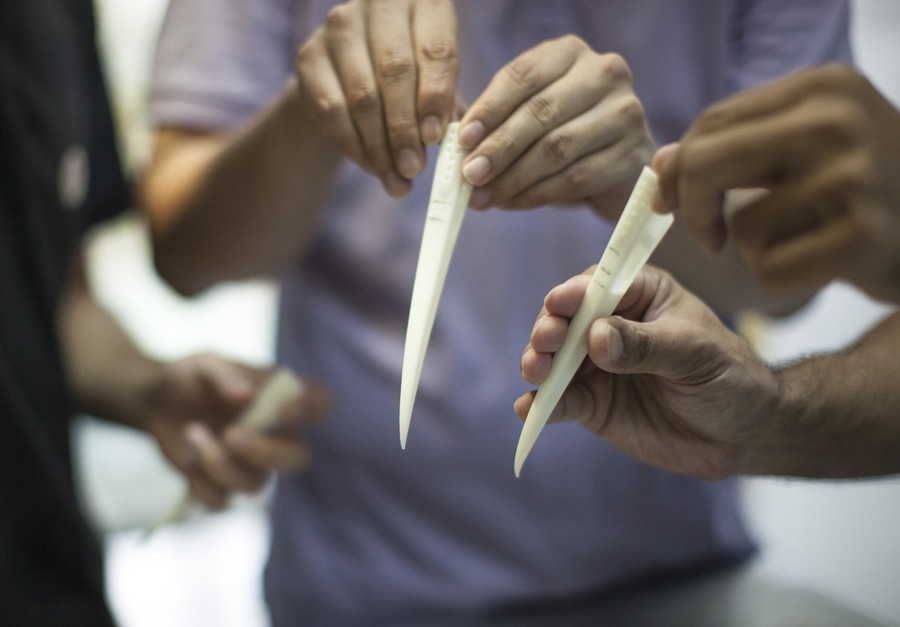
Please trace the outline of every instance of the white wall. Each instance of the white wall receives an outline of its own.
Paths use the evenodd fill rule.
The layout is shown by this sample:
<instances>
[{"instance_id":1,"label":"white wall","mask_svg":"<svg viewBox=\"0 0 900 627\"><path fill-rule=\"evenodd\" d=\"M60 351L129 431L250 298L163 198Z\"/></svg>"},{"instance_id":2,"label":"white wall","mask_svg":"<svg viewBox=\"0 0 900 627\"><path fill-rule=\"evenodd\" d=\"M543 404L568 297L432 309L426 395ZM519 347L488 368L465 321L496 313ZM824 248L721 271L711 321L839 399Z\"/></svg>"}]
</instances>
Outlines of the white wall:
<instances>
[{"instance_id":1,"label":"white wall","mask_svg":"<svg viewBox=\"0 0 900 627\"><path fill-rule=\"evenodd\" d=\"M165 530L145 542L136 527L152 521L180 496L182 486L177 476L167 470L152 442L134 433L87 422L78 427L86 501L100 526L113 530L107 535L109 599L123 627L174 627L204 625L254 627L266 625L259 580L267 539L262 510L253 502L226 514L201 518L176 529ZM762 567L777 577L805 583L878 616L898 621L900 610L900 480L838 484L756 479L745 482L749 520L764 544ZM161 358L173 358L199 350L212 350L256 364L270 361L275 288L267 283L223 287L196 301L184 301L160 284L153 273L142 226L127 220L101 234L92 250L95 285L104 299L146 350ZM148 151L141 106L156 27L166 0L98 0L116 93L117 108L129 137L129 159L140 161ZM845 286L832 286L796 318L768 327L762 351L773 362L846 344L887 311ZM860 62L885 92L900 102L900 39L900 0L857 0L855 34Z\"/></svg>"}]
</instances>

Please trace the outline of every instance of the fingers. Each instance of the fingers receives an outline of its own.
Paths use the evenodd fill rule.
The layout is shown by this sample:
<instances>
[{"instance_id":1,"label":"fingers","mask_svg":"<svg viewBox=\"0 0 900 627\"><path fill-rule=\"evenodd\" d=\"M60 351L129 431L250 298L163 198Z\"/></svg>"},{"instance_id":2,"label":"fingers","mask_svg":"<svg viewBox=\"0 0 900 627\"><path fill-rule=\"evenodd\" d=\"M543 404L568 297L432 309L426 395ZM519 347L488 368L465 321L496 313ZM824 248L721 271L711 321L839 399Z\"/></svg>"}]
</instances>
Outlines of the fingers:
<instances>
[{"instance_id":1,"label":"fingers","mask_svg":"<svg viewBox=\"0 0 900 627\"><path fill-rule=\"evenodd\" d=\"M578 309L590 280L592 269L588 269L585 273L572 278L551 290L545 299L544 305L533 326L531 340L525 349L520 359L520 372L525 380L535 385L542 383L549 371L553 353L562 346L570 319Z\"/></svg>"},{"instance_id":2,"label":"fingers","mask_svg":"<svg viewBox=\"0 0 900 627\"><path fill-rule=\"evenodd\" d=\"M258 490L265 481L266 473L257 469L250 468L238 462L226 451L221 442L206 425L199 423L192 423L186 426L185 436L193 450L193 462L187 473L193 495L209 507L218 508L223 506L228 493L235 490L248 492Z\"/></svg>"},{"instance_id":3,"label":"fingers","mask_svg":"<svg viewBox=\"0 0 900 627\"><path fill-rule=\"evenodd\" d=\"M338 77L349 114L366 163L382 181L388 192L395 197L404 196L409 190L408 178L399 170L400 162L394 159L390 145L387 126L387 103L383 100L386 96L378 72L388 70L375 64L367 37L365 17L348 5L342 5L330 10L325 31L330 60ZM396 84L392 84L389 96L393 99L390 105L395 107L399 97ZM417 137L410 139L404 136L403 141L418 144ZM408 168L411 162L407 161L403 165ZM416 169L414 164L407 172Z\"/></svg>"},{"instance_id":4,"label":"fingers","mask_svg":"<svg viewBox=\"0 0 900 627\"><path fill-rule=\"evenodd\" d=\"M291 430L299 426L307 426L315 424L327 417L331 410L333 403L333 397L330 390L325 386L319 383L306 380L304 384L303 394L292 402L283 407L274 426L273 431Z\"/></svg>"},{"instance_id":5,"label":"fingers","mask_svg":"<svg viewBox=\"0 0 900 627\"><path fill-rule=\"evenodd\" d=\"M644 119L642 106L632 91L630 72L621 56L596 54L578 37L568 36L541 45L523 54L500 72L463 118L459 137L464 146L475 148L464 162L463 175L476 188L470 203L473 208L483 208L491 204L507 208L533 207L550 202L573 202L608 192L628 179L633 184L633 173L651 154L645 147L652 145Z\"/></svg>"},{"instance_id":6,"label":"fingers","mask_svg":"<svg viewBox=\"0 0 900 627\"><path fill-rule=\"evenodd\" d=\"M453 3L448 0L417 3L413 17L413 33L418 79L417 111L420 124L420 137L427 146L439 143L454 111L456 99L455 89L459 63L457 20Z\"/></svg>"},{"instance_id":7,"label":"fingers","mask_svg":"<svg viewBox=\"0 0 900 627\"><path fill-rule=\"evenodd\" d=\"M189 448L183 455L184 461L183 469L187 474L196 497L211 507L220 507L229 493L236 491L251 492L259 489L270 472L296 472L306 469L311 461L311 450L303 439L297 426L313 424L323 419L329 412L331 405L331 395L327 388L314 382L307 382L301 396L281 409L275 427L264 433L238 425L233 425L217 436L207 425L197 422L186 425L184 438Z\"/></svg>"},{"instance_id":8,"label":"fingers","mask_svg":"<svg viewBox=\"0 0 900 627\"><path fill-rule=\"evenodd\" d=\"M554 202L561 203L574 202L619 188L626 177L632 185L638 170L644 164L634 157L639 153L642 134L631 133L635 129L643 129L643 109L636 97L630 92L606 97L603 101L569 120L563 122L539 139L510 165L505 166L501 176L482 189L490 190L494 204L506 208L531 208Z\"/></svg>"},{"instance_id":9,"label":"fingers","mask_svg":"<svg viewBox=\"0 0 900 627\"><path fill-rule=\"evenodd\" d=\"M867 212L853 209L855 203L848 201L859 180L859 171L869 163L849 153L839 159L833 159L803 177L780 186L767 195L743 208L733 216L731 226L737 251L746 265L755 273L764 287L776 293L785 293L801 288L818 287L837 277L848 277L846 273L854 268L871 269L860 259L874 256L867 250L868 234L879 228L868 223Z\"/></svg>"},{"instance_id":10,"label":"fingers","mask_svg":"<svg viewBox=\"0 0 900 627\"><path fill-rule=\"evenodd\" d=\"M264 376L262 372L247 367L212 355L201 354L186 359L183 363L186 367L195 368L202 385L213 392L216 398L220 398L233 409L243 405L253 396L256 387Z\"/></svg>"},{"instance_id":11,"label":"fingers","mask_svg":"<svg viewBox=\"0 0 900 627\"><path fill-rule=\"evenodd\" d=\"M730 189L760 187L772 189L794 184L798 178L816 170L835 152L846 151L853 142L851 119L853 110L842 101L840 91L846 87L849 69L827 67L802 72L767 86L745 92L710 107L700 116L678 145L663 147L653 159L653 166L660 177L660 197L655 202L656 211L668 211L680 206L685 225L707 251L713 253L721 249L726 239L726 221L723 211L724 193Z\"/></svg>"},{"instance_id":12,"label":"fingers","mask_svg":"<svg viewBox=\"0 0 900 627\"><path fill-rule=\"evenodd\" d=\"M225 431L222 437L225 449L243 465L262 471L295 472L305 469L311 461L311 450L302 438L300 427L316 424L327 416L332 406L332 396L330 390L324 386L315 382L305 382L302 394L292 402L281 408L277 420L272 428L262 432L239 425L235 425Z\"/></svg>"},{"instance_id":13,"label":"fingers","mask_svg":"<svg viewBox=\"0 0 900 627\"><path fill-rule=\"evenodd\" d=\"M458 59L455 11L450 0L419 2L407 0L388 3L351 2L333 7L323 25L297 53L297 73L300 84L324 128L336 141L348 158L380 178L386 190L394 197L403 197L410 191L410 180L421 172L425 163L424 143L434 144L440 140L453 112Z\"/></svg>"},{"instance_id":14,"label":"fingers","mask_svg":"<svg viewBox=\"0 0 900 627\"><path fill-rule=\"evenodd\" d=\"M593 84L588 87L575 81L559 80L572 71L577 59L575 47L544 44L527 52L511 63L495 77L484 94L472 106L461 123L460 140L471 142L474 131L467 127L474 122L484 128L485 138L466 159L463 172L468 182L476 186L487 184L506 168L540 138L594 105L609 88L601 84Z\"/></svg>"},{"instance_id":15,"label":"fingers","mask_svg":"<svg viewBox=\"0 0 900 627\"><path fill-rule=\"evenodd\" d=\"M227 451L236 457L249 468L261 469L265 468L284 473L298 472L306 469L312 461L312 450L296 433L272 434L263 434L239 427L232 427L223 434L223 442Z\"/></svg>"},{"instance_id":16,"label":"fingers","mask_svg":"<svg viewBox=\"0 0 900 627\"><path fill-rule=\"evenodd\" d=\"M416 109L417 97L417 66L410 26L411 10L409 3L402 2L385 11L378 5L368 7L366 39L371 56L375 78L383 104L383 114L393 163L401 176L410 180L419 173L424 165L424 149L420 140Z\"/></svg>"},{"instance_id":17,"label":"fingers","mask_svg":"<svg viewBox=\"0 0 900 627\"><path fill-rule=\"evenodd\" d=\"M383 104L383 112L387 138L396 171L405 179L412 179L423 170L425 162L424 144L439 143L453 110L458 63L457 31L454 5L448 0L426 2L398 2L366 5L366 40L371 56L375 78Z\"/></svg>"},{"instance_id":18,"label":"fingers","mask_svg":"<svg viewBox=\"0 0 900 627\"><path fill-rule=\"evenodd\" d=\"M711 136L686 137L678 147L667 149L671 153L658 158L661 194L667 206L679 206L684 224L708 253L718 252L724 245L727 233L724 209L725 192L732 189L758 187L770 188L787 177L803 160L798 158L796 146L787 146L781 139L790 120L778 118L759 121L722 130Z\"/></svg>"},{"instance_id":19,"label":"fingers","mask_svg":"<svg viewBox=\"0 0 900 627\"><path fill-rule=\"evenodd\" d=\"M524 53L503 68L493 79L483 94L473 103L460 123L460 142L465 148L474 149L487 137L494 132L524 103L566 73L574 61L575 53L571 46L560 46L555 42L547 42ZM531 114L538 122L552 118L555 112L546 100L540 100L522 113L522 119ZM507 133L494 140L495 145L505 141L510 144L518 139ZM486 151L475 153L476 158ZM480 177L477 184L481 183L484 177Z\"/></svg>"},{"instance_id":20,"label":"fingers","mask_svg":"<svg viewBox=\"0 0 900 627\"><path fill-rule=\"evenodd\" d=\"M752 261L752 268L765 288L776 293L788 294L801 289L821 287L834 278L845 276L865 285L865 277L847 276L848 268L852 274L854 252L859 251L863 237L852 220L845 218L831 223L823 228L761 251Z\"/></svg>"},{"instance_id":21,"label":"fingers","mask_svg":"<svg viewBox=\"0 0 900 627\"><path fill-rule=\"evenodd\" d=\"M562 347L571 320L577 312L591 279L595 267L591 267L581 274L552 289L545 298L544 305L533 327L531 338L520 359L520 370L524 379L535 386L541 384L549 372L553 354ZM641 320L648 315L655 315L654 303L665 303L673 299L672 279L665 273L655 268L648 266L641 270L617 307L617 312L630 318Z\"/></svg>"},{"instance_id":22,"label":"fingers","mask_svg":"<svg viewBox=\"0 0 900 627\"><path fill-rule=\"evenodd\" d=\"M346 157L367 171L375 173L380 177L384 177L388 171L383 160L379 162L377 171L368 157L350 110L342 82L335 68L326 40L324 27L319 29L297 53L296 72L301 88L301 93L305 93L318 121L329 135L339 146ZM349 24L344 24L336 31L331 31L327 38L332 46L336 46L339 39L352 43ZM361 83L352 87L359 90L355 97L365 94L366 84L374 86L374 78L363 73L357 80Z\"/></svg>"}]
</instances>

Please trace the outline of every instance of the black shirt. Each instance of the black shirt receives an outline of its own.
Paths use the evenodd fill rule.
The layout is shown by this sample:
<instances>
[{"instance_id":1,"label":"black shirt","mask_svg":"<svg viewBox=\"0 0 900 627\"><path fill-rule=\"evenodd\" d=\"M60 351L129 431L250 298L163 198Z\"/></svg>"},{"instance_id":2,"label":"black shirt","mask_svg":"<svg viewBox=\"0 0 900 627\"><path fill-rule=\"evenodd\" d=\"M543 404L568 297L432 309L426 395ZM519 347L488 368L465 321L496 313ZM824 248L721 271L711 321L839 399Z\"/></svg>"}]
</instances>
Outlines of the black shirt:
<instances>
[{"instance_id":1,"label":"black shirt","mask_svg":"<svg viewBox=\"0 0 900 627\"><path fill-rule=\"evenodd\" d=\"M55 326L56 311L71 255L85 227L127 205L126 187L122 177L104 88L96 53L92 8L89 0L1 0L0 5L0 625L21 626L57 625L102 627L113 624L104 601L100 546L78 509L71 470L69 428L73 410L63 374Z\"/></svg>"}]
</instances>

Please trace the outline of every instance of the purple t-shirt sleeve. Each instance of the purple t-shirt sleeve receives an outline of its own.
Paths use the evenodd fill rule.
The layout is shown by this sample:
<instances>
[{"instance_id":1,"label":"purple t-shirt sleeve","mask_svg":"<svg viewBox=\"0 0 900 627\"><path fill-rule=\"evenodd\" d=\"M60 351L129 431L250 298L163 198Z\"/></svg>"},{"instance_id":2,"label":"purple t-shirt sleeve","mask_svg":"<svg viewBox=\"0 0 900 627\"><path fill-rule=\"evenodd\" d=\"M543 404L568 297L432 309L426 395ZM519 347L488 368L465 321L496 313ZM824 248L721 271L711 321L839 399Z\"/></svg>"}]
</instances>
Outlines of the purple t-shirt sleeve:
<instances>
[{"instance_id":1,"label":"purple t-shirt sleeve","mask_svg":"<svg viewBox=\"0 0 900 627\"><path fill-rule=\"evenodd\" d=\"M163 25L157 50L148 111L152 123L157 126L174 126L199 130L224 130L238 124L277 94L291 72L296 48L296 16L298 3L291 0L263 0L224 2L213 0L171 0Z\"/></svg>"}]
</instances>

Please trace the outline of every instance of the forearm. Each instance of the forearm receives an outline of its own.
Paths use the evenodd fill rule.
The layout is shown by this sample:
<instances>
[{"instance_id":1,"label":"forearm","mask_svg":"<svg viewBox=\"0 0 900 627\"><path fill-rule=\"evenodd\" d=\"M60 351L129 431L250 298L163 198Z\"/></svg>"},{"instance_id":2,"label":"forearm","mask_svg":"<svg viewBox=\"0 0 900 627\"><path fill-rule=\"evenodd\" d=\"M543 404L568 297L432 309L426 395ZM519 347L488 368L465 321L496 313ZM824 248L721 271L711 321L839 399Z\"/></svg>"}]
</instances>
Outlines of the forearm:
<instances>
[{"instance_id":1,"label":"forearm","mask_svg":"<svg viewBox=\"0 0 900 627\"><path fill-rule=\"evenodd\" d=\"M765 420L765 435L747 456L744 471L749 474L784 475L823 478L870 477L900 473L900 339L900 312L885 320L847 352L810 358L780 370L781 394L771 418Z\"/></svg>"},{"instance_id":2,"label":"forearm","mask_svg":"<svg viewBox=\"0 0 900 627\"><path fill-rule=\"evenodd\" d=\"M59 312L58 323L65 367L79 411L142 429L146 428L147 410L159 388L163 375L163 366L141 353L117 322L89 293L79 256L74 264Z\"/></svg>"},{"instance_id":3,"label":"forearm","mask_svg":"<svg viewBox=\"0 0 900 627\"><path fill-rule=\"evenodd\" d=\"M194 293L222 280L240 279L278 271L304 250L316 233L323 207L342 159L338 149L313 123L292 79L279 98L233 135L208 138L182 136L158 147L153 166L145 182L143 201L151 223L157 269L175 288L184 293Z\"/></svg>"}]
</instances>

